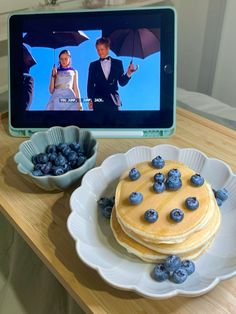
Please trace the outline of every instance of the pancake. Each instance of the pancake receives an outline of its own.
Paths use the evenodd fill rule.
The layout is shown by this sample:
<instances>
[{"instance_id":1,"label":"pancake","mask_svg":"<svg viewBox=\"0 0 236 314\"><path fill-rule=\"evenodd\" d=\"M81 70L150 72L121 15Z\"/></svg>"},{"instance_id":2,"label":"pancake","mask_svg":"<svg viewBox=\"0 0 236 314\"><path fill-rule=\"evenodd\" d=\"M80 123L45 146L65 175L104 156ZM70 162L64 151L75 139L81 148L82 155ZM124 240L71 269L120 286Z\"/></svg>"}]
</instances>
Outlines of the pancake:
<instances>
[{"instance_id":1,"label":"pancake","mask_svg":"<svg viewBox=\"0 0 236 314\"><path fill-rule=\"evenodd\" d=\"M148 162L141 163L135 166L141 172L141 177L135 181L131 181L128 176L128 171L122 176L116 190L115 202L117 217L124 227L135 233L148 241L171 243L181 242L188 236L206 224L209 212L209 198L210 200L209 190L206 181L202 186L198 187L191 185L189 181L191 177L195 172L183 164L177 161L166 161L166 166L160 171L166 176L170 169L177 169L181 172L182 188L176 191L170 191L168 190L163 193L158 194L153 191L154 175L159 171ZM185 217L181 223L173 223L169 217L169 213L174 208L179 208L183 210ZM158 211L159 215L158 221L152 224L149 223L144 220L144 213L148 208L152 208ZM186 197L195 196L199 201L199 208L194 211L189 211L184 204ZM133 206L129 201L129 195L133 192L141 192L143 195L143 203Z\"/></svg>"},{"instance_id":2,"label":"pancake","mask_svg":"<svg viewBox=\"0 0 236 314\"><path fill-rule=\"evenodd\" d=\"M174 254L179 255L183 254L186 255L195 250L202 247L210 239L214 236L218 229L220 225L221 218L219 209L216 203L213 198L212 205L214 209L214 216L206 226L200 230L190 235L187 239L180 243L171 244L167 243L158 243L160 244L148 242L143 241L140 237L136 237L129 233L125 232L119 223L119 227L125 235L132 239L138 243L152 250L162 254L169 254L167 255ZM121 231L117 232L116 238L123 237L120 235ZM115 213L115 208L113 210ZM112 218L117 219L118 218Z\"/></svg>"},{"instance_id":3,"label":"pancake","mask_svg":"<svg viewBox=\"0 0 236 314\"><path fill-rule=\"evenodd\" d=\"M196 172L179 161L165 160L165 166L161 169L157 169L152 166L151 162L141 162L134 167L139 171L141 175L138 180L132 181L129 177L129 171L126 171L121 177L116 189L115 202L111 222L111 227L114 235L117 241L130 252L136 255L145 261L154 262L162 260L172 254L178 255L182 258L195 258L204 252L214 240L216 232L219 228L221 220L221 214L210 185L205 180L203 185L197 187L190 183L190 179ZM167 173L172 169L177 169L181 172L182 187L176 191L167 190L161 193L157 193L153 190L154 176L157 172L162 172L167 178ZM147 222L144 218L145 211L150 208L155 209L158 213L158 220L153 223ZM179 208L184 212L184 217L182 221L177 223L170 218L170 211L175 208ZM199 207L195 210L190 210L186 208L185 201L187 197L196 197L199 202ZM139 204L130 204L129 197L132 192L140 192L143 196L143 201Z\"/></svg>"},{"instance_id":4,"label":"pancake","mask_svg":"<svg viewBox=\"0 0 236 314\"><path fill-rule=\"evenodd\" d=\"M125 234L119 224L116 217L115 210L113 210L111 218L111 227L114 236L118 243L126 249L128 253L133 254L141 259L146 262L155 263L163 262L169 254L177 254L173 252L167 254L163 254L153 250L137 242ZM179 253L178 256L182 259L195 259L206 251L213 241L214 239L214 235L200 247L194 250L190 251L186 253Z\"/></svg>"},{"instance_id":5,"label":"pancake","mask_svg":"<svg viewBox=\"0 0 236 314\"><path fill-rule=\"evenodd\" d=\"M120 225L123 231L130 237L141 244L155 251L166 254L178 254L185 253L194 249L196 249L201 246L213 236L217 231L220 225L221 218L220 213L219 207L217 205L213 192L211 198L209 202L209 211L211 214L207 224L200 228L196 231L192 233L186 238L185 238L180 242L171 243L167 240L164 244L164 242L155 243L157 242L147 241L138 235L134 234L131 230L126 230L120 222ZM175 222L172 223L175 224Z\"/></svg>"}]
</instances>

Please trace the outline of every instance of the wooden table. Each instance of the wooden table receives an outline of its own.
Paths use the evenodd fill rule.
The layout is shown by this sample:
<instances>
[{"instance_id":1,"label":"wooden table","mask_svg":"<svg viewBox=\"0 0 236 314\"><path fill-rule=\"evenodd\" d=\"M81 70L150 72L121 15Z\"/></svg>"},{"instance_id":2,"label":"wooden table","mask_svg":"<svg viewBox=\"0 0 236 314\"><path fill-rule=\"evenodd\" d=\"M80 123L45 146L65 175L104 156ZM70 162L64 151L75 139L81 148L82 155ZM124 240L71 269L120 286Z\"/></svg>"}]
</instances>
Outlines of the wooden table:
<instances>
[{"instance_id":1,"label":"wooden table","mask_svg":"<svg viewBox=\"0 0 236 314\"><path fill-rule=\"evenodd\" d=\"M79 304L86 313L156 313L194 313L236 313L236 278L222 282L214 289L206 295L194 298L176 297L165 300L151 300L140 296L132 292L126 292L113 288L104 282L96 271L86 266L76 255L74 242L67 231L66 222L70 212L69 205L69 200L72 189L65 192L47 193L23 179L17 170L13 158L18 146L25 139L9 137L7 126L7 117L2 115L0 126L0 169L1 173L0 180L0 210L7 218L44 263ZM107 157L112 154L126 151L133 146L142 145L153 146L163 143L173 144L179 147L195 147L208 155L223 160L231 166L236 173L236 132L184 110L177 109L177 130L175 135L168 139L99 139L99 151L97 161L97 166Z\"/></svg>"}]
</instances>

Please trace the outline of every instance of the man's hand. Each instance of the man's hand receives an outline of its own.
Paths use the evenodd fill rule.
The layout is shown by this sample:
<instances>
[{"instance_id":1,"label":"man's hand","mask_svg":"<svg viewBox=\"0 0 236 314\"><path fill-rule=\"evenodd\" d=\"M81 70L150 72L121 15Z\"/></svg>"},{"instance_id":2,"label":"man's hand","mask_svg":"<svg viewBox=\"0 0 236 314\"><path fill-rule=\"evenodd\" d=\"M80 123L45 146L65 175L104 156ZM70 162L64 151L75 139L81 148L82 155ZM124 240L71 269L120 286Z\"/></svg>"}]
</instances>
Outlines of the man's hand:
<instances>
[{"instance_id":1,"label":"man's hand","mask_svg":"<svg viewBox=\"0 0 236 314\"><path fill-rule=\"evenodd\" d=\"M130 77L133 73L134 72L138 70L139 66L137 64L135 68L134 65L132 61L131 61L128 68L127 73L128 76Z\"/></svg>"}]
</instances>

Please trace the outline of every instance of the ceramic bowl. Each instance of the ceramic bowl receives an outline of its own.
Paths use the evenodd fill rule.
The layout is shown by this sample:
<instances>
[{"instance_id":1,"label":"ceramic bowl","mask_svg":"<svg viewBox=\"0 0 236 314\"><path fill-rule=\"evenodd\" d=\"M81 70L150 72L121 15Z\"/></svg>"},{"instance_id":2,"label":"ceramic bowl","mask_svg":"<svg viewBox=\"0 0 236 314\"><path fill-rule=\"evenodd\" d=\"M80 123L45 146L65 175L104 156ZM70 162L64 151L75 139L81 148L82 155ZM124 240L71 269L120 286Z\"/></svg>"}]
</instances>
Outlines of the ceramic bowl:
<instances>
[{"instance_id":1,"label":"ceramic bowl","mask_svg":"<svg viewBox=\"0 0 236 314\"><path fill-rule=\"evenodd\" d=\"M91 132L87 130L83 130L76 126L60 127L57 126L50 128L46 131L37 132L31 136L31 138L21 143L18 151L14 157L14 159L17 164L17 168L21 174L41 188L48 191L59 190L63 190L79 182L81 177L89 170L94 167L96 162L97 150L98 145L96 139L93 137ZM52 175L34 176L32 172L34 165L32 161L32 156L40 153L44 153L46 148L49 144L72 143L76 141L79 142L82 149L87 157L86 161L79 167L57 176Z\"/></svg>"}]
</instances>

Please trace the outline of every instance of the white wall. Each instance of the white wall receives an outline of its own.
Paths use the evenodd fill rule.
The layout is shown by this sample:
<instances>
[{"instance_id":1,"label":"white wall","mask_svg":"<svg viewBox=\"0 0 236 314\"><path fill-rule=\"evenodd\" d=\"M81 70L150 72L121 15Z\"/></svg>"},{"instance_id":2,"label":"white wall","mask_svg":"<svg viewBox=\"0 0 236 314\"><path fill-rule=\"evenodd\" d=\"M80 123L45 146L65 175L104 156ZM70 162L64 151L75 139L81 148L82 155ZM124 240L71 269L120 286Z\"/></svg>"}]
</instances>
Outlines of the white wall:
<instances>
[{"instance_id":1,"label":"white wall","mask_svg":"<svg viewBox=\"0 0 236 314\"><path fill-rule=\"evenodd\" d=\"M35 0L23 0L17 1L5 0L1 0L0 5L0 12L13 11L24 8L27 8L33 5L33 4L37 4L41 1Z\"/></svg>"},{"instance_id":2,"label":"white wall","mask_svg":"<svg viewBox=\"0 0 236 314\"><path fill-rule=\"evenodd\" d=\"M177 11L178 17L178 46L177 69L177 86L193 91L197 90L199 74L200 74L201 66L202 53L204 44L204 38L209 2L209 0L172 0L173 3Z\"/></svg>"},{"instance_id":3,"label":"white wall","mask_svg":"<svg viewBox=\"0 0 236 314\"><path fill-rule=\"evenodd\" d=\"M178 39L177 82L178 86L192 91L196 91L210 95L212 94L213 84L214 80L219 48L221 40L222 28L224 18L224 14L227 0L172 0L172 1L176 8L178 15Z\"/></svg>"},{"instance_id":4,"label":"white wall","mask_svg":"<svg viewBox=\"0 0 236 314\"><path fill-rule=\"evenodd\" d=\"M227 0L227 4L225 13L225 17L223 25L222 37L220 45L216 68L215 77L213 85L212 96L232 106L236 107L236 0Z\"/></svg>"}]
</instances>

